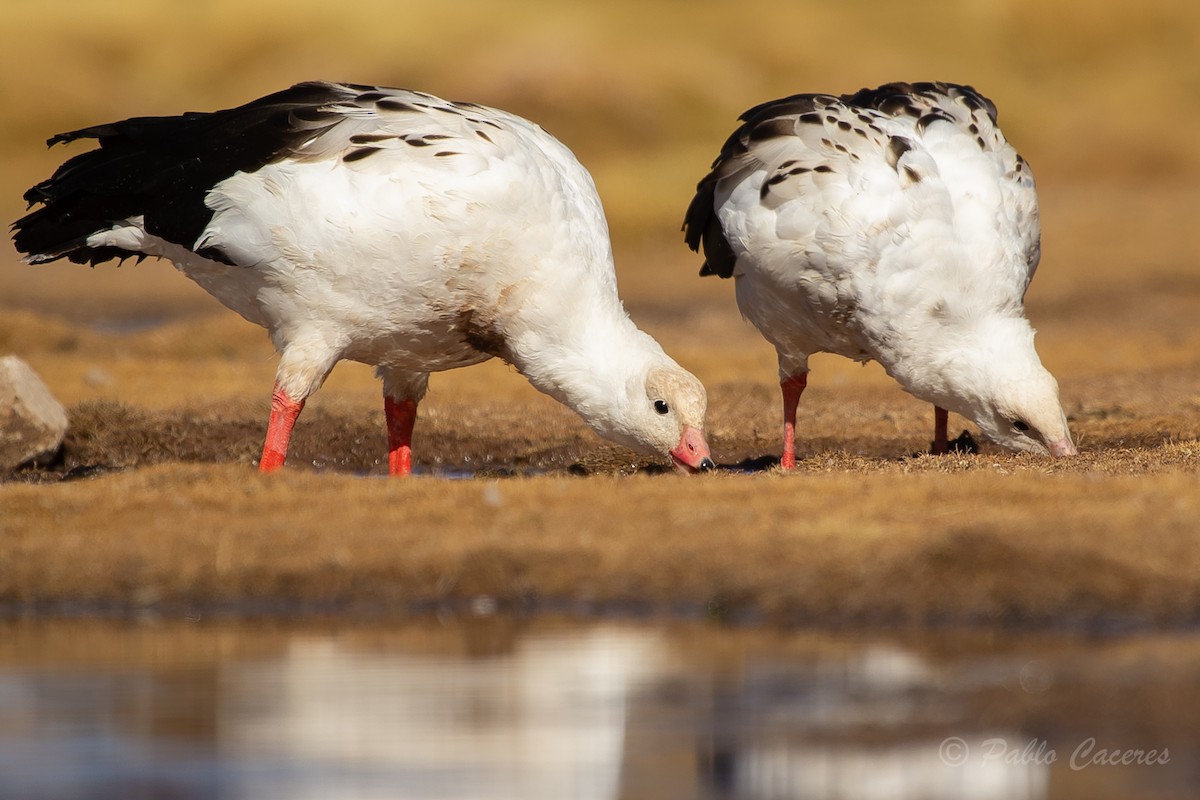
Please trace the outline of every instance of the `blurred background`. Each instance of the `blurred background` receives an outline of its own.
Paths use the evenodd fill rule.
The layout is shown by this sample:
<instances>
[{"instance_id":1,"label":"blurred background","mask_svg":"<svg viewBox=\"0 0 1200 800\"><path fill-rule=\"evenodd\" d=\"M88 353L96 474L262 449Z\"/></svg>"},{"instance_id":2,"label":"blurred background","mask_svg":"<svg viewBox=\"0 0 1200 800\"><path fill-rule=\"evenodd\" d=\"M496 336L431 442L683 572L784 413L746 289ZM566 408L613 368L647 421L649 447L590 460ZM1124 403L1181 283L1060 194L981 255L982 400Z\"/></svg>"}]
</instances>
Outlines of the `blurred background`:
<instances>
[{"instance_id":1,"label":"blurred background","mask_svg":"<svg viewBox=\"0 0 1200 800\"><path fill-rule=\"evenodd\" d=\"M943 474L916 487L886 470L927 441L929 413L877 370L830 358L804 397L814 452L867 452L882 475L842 474L865 507L832 517L872 532L833 575L857 576L882 558L876 540L915 554L882 575L948 576L986 595L992 570L1055 586L1067 628L1094 585L1104 585L1112 608L1182 585L1195 526L1173 470L1192 474L1200 425L1200 54L1200 6L1192 0L846 0L419 2L300 0L0 0L0 218L9 224L25 211L20 195L80 147L44 148L51 134L117 119L231 107L305 79L328 79L406 87L507 109L536 121L562 140L594 174L612 228L620 288L631 314L710 387L710 437L719 460L779 451L773 351L736 313L729 282L695 277L701 261L683 245L680 225L691 194L743 109L797 91L842 93L895 80L969 82L997 103L1004 132L1034 167L1042 203L1043 263L1027 299L1044 362L1057 375L1084 454L1076 476L1041 476L1041 461L1009 459L1049 489L1031 494L1015 479L995 480L982 458L973 482ZM596 797L781 797L787 785L815 797L1192 798L1200 755L1195 729L1200 663L1193 629L1159 649L1143 640L1007 641L986 629L973 641L866 642L731 639L601 631L573 641L505 633L506 617L475 632L445 628L396 637L342 630L237 629L192 619L104 631L91 620L0 624L0 757L0 796L48 797L45 786L87 787L72 796L219 796L282 774L289 797L389 796L434 774L394 753L410 746L478 759L444 769L534 798L531 780L582 776ZM77 428L101 416L96 397L167 411L140 428L117 416L130 455L105 454L101 463L243 460L225 471L151 473L129 504L190 540L195 530L228 531L280 563L282 578L246 571L254 587L322 585L343 557L294 575L273 537L285 528L340 541L349 492L344 482L269 485L295 494L294 510L244 539L229 487L266 491L249 478L275 363L263 332L241 321L164 263L24 266L6 236L0 244L0 352L25 356L72 410ZM729 519L729 551L789 545L788 570L833 540L794 504L832 484L767 478L722 485L725 508L667 478L651 484L661 500L640 507L602 480L571 511L606 529L617 554L642 553L642 520ZM184 584L213 566L208 552L172 537L122 527L121 490L82 481L25 500L0 527L24 514L71 536L16 553L40 590L39 566L66 583L99 572L141 598L137 566L159 552ZM420 457L453 457L451 434L501 458L563 440L582 452L598 448L575 419L502 366L491 364L436 377L417 436L447 436ZM362 482L353 491L375 492L380 542L400 542L376 560L411 558L400 527L444 533L449 559L491 561L513 531L541 530L560 484L512 481L503 492L545 493L531 509L465 503L446 512L445 484ZM299 464L349 449L324 432L340 419L375 462L384 454L377 384L362 365L344 365L314 401L349 412L317 419ZM937 751L945 738L1047 742L1062 752L1060 764L946 764ZM1110 747L1172 747L1170 770L1068 770L1066 755L1089 735ZM1066 548L1062 572L1045 572L1006 537L1027 528ZM147 442L182 438L236 440L238 449L144 455ZM539 659L570 680L554 714L536 689L549 681ZM557 771L539 748L543 735L579 758L577 772ZM528 750L496 749L517 779L497 782L486 743L516 741ZM361 751L314 757L343 731L361 731ZM498 418L536 423L500 442L482 437ZM732 513L765 501L757 527L797 537L750 539L755 524ZM173 427L182 406L215 400L192 428ZM694 538L679 535L673 573L693 567ZM87 540L93 570L80 568L78 532L120 528ZM1089 554L1086 543L1105 544L1131 561ZM1137 475L1136 482L1097 484L1102 472ZM375 796L353 783L361 772L383 787ZM601 560L588 555L585 593ZM545 535L583 541L575 527Z\"/></svg>"},{"instance_id":2,"label":"blurred background","mask_svg":"<svg viewBox=\"0 0 1200 800\"><path fill-rule=\"evenodd\" d=\"M795 92L845 92L894 80L944 80L971 84L998 103L1004 131L1034 167L1043 201L1044 259L1030 302L1048 309L1125 293L1131 276L1171 283L1170 291L1197 294L1200 236L1194 232L1200 153L1195 134L1200 120L1200 10L1187 0L1017 0L797 2L566 1L400 3L370 0L346 4L315 0L129 0L120 2L5 0L0 44L0 217L10 222L24 212L21 194L73 151L43 147L53 133L130 116L230 107L301 80L316 78L400 86L500 107L534 119L572 148L596 177L614 235L620 281L631 306L721 297L731 310L730 286L694 279L700 261L683 247L679 227L692 191L742 110L760 102ZM162 266L87 269L63 264L33 269L19 264L7 236L0 248L0 307L38 309L84 321L165 317L219 309L200 290Z\"/></svg>"}]
</instances>

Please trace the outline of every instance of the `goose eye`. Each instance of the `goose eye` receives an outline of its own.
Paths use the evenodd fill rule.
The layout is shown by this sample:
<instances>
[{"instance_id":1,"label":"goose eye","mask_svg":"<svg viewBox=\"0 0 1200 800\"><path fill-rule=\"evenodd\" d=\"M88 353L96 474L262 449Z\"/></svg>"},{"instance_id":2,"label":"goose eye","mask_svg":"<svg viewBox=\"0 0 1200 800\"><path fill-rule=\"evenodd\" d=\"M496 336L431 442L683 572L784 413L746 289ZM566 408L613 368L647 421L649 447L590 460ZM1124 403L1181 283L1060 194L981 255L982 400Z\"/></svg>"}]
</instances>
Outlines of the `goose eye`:
<instances>
[{"instance_id":1,"label":"goose eye","mask_svg":"<svg viewBox=\"0 0 1200 800\"><path fill-rule=\"evenodd\" d=\"M1029 425L1022 420L1018 419L1013 421L1013 427L1017 430L1021 432L1027 432L1031 429Z\"/></svg>"},{"instance_id":2,"label":"goose eye","mask_svg":"<svg viewBox=\"0 0 1200 800\"><path fill-rule=\"evenodd\" d=\"M661 400L655 400L654 403L654 408L657 413L661 415L667 414L670 410L668 405L665 401Z\"/></svg>"}]
</instances>

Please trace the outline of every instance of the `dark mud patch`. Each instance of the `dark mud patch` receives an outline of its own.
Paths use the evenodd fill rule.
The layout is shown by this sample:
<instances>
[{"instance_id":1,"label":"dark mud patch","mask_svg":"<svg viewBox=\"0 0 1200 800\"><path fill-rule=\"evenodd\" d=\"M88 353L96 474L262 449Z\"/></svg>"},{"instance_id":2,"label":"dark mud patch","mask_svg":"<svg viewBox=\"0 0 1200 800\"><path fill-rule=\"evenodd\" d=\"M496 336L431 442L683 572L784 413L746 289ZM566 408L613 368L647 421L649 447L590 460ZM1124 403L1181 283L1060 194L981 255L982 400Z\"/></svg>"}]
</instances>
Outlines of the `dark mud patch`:
<instances>
[{"instance_id":1,"label":"dark mud patch","mask_svg":"<svg viewBox=\"0 0 1200 800\"><path fill-rule=\"evenodd\" d=\"M254 404L232 402L200 408L144 409L113 400L83 402L69 410L70 428L57 458L44 466L29 466L8 475L6 479L32 483L61 481L165 463L240 463L252 468L258 464L266 422L266 410ZM415 473L451 477L502 477L550 473L582 475L621 474L656 470L656 460L601 441L567 414L550 424L528 419L520 408L498 406L480 410L435 408L422 415L414 435ZM296 424L288 456L287 468L367 475L387 474L387 450L382 414L356 413L345 409L307 409Z\"/></svg>"},{"instance_id":2,"label":"dark mud patch","mask_svg":"<svg viewBox=\"0 0 1200 800\"><path fill-rule=\"evenodd\" d=\"M824 393L819 387L801 408L797 471L803 473L899 471L959 472L980 469L1132 473L1196 467L1200 414L1182 401L1163 407L1126 411L1124 405L1096 403L1074 409L1069 418L1081 456L1068 460L1010 453L963 432L948 455L926 457L933 419L932 407L895 392L882 397L866 388ZM570 410L548 401L531 405L504 398L477 401L433 395L421 406L414 435L414 469L418 475L500 478L543 474L600 475L672 473L665 460L640 455L599 438ZM268 411L264 403L235 397L214 403L150 408L113 400L87 400L69 408L69 431L56 461L0 476L0 482L48 483L167 463L238 464L254 470L260 455ZM288 469L379 476L388 472L383 412L334 395L309 402L295 427L288 459ZM757 473L776 469L782 441L778 389L767 384L729 382L711 386L707 438L721 473Z\"/></svg>"}]
</instances>

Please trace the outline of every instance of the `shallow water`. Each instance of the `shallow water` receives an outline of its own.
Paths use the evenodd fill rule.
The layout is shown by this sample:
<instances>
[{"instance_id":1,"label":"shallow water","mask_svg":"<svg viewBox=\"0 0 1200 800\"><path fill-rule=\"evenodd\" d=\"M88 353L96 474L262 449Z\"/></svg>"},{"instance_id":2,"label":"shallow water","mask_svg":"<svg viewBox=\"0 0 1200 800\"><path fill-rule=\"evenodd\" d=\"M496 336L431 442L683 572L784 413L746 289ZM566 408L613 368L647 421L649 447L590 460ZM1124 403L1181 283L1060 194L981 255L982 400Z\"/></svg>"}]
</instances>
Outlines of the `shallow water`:
<instances>
[{"instance_id":1,"label":"shallow water","mask_svg":"<svg viewBox=\"0 0 1200 800\"><path fill-rule=\"evenodd\" d=\"M69 798L661 798L1193 798L1200 775L1200 639L1193 635L1105 637L949 633L900 636L731 630L698 624L594 623L487 617L398 623L44 620L0 622L0 798Z\"/></svg>"}]
</instances>

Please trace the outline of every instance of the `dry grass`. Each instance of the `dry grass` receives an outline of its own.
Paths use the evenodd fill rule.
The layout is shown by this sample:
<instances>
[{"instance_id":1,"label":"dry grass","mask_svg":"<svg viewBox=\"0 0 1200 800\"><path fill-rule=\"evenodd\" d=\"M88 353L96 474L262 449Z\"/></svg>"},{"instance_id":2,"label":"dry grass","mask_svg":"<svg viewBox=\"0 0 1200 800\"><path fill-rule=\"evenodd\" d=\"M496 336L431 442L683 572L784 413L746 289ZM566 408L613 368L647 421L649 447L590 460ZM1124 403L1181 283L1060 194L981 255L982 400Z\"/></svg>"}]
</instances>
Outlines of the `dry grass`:
<instances>
[{"instance_id":1,"label":"dry grass","mask_svg":"<svg viewBox=\"0 0 1200 800\"><path fill-rule=\"evenodd\" d=\"M501 481L375 480L298 472L264 479L236 466L159 466L76 484L4 487L9 522L0 547L4 568L0 597L15 603L91 602L121 606L162 605L170 609L261 603L278 608L352 607L400 610L422 603L490 597L503 604L572 602L582 608L636 602L660 609L708 607L723 614L752 609L784 620L1093 622L1114 617L1176 622L1193 620L1200 598L1200 540L1193 535L1200 504L1193 477L1166 473L1151 480L1092 471L1046 475L1035 466L999 478L993 468L865 470L835 459L796 475L722 476L705 480L666 477L539 477ZM1096 497L1122 497L1120 504L1090 502Z\"/></svg>"},{"instance_id":2,"label":"dry grass","mask_svg":"<svg viewBox=\"0 0 1200 800\"><path fill-rule=\"evenodd\" d=\"M726 474L694 480L651 474L625 451L607 445L501 364L435 376L416 434L418 464L427 469L539 474L511 479L380 481L384 448L378 389L367 368L343 364L304 412L287 474L265 478L253 473L275 361L266 339L164 265L25 268L6 243L0 253L0 349L28 359L70 408L73 426L60 468L0 484L0 599L19 604L93 603L177 608L254 601L272 608L366 607L396 609L487 594L506 602L609 609L628 603L837 622L1195 620L1200 603L1200 326L1200 238L1191 233L1200 197L1200 155L1191 135L1200 121L1200 64L1193 56L1200 11L1169 0L1109 4L1101 15L1074 1L993 0L973 3L739 4L597 4L458 2L413 8L369 0L349 8L313 1L191 4L138 0L120 4L16 4L0 36L0 217L20 215L20 194L68 153L41 150L49 133L125 116L232 105L299 79L319 77L404 85L505 107L536 119L571 145L595 174L614 230L620 283L632 315L710 387L710 440L726 465L778 452L778 403L771 349L737 318L728 283L694 278L699 261L681 246L678 225L692 189L741 109L796 90L848 90L897 78L971 81L998 101L1006 131L1035 166L1042 191L1045 259L1028 301L1044 360L1058 378L1083 456L1065 463L995 452L941 459L907 457L927 447L931 415L874 368L819 357L802 407L805 457L797 474ZM92 466L100 477L48 485L29 482ZM105 332L130 321L167 323L123 333Z\"/></svg>"}]
</instances>

